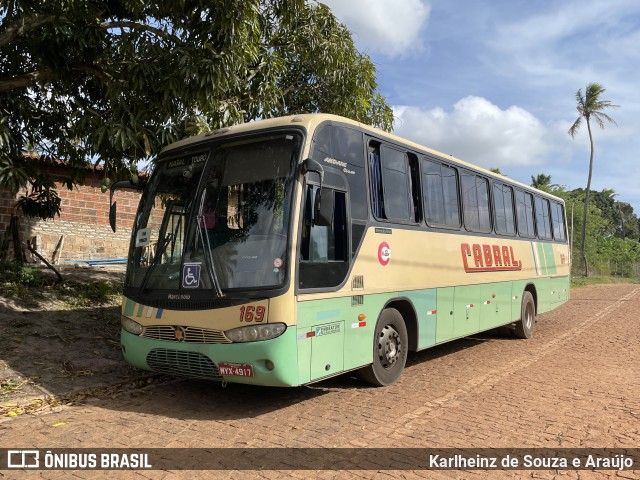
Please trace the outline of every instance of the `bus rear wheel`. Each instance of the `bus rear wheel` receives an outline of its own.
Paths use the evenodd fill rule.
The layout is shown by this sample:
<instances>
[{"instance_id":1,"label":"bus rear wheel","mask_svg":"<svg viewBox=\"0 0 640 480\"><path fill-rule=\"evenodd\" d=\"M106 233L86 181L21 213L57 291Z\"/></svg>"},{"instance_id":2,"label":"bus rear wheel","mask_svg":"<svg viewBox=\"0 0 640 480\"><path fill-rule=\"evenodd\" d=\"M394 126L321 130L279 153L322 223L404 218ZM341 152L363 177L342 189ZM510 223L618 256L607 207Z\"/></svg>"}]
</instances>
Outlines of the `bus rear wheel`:
<instances>
[{"instance_id":1,"label":"bus rear wheel","mask_svg":"<svg viewBox=\"0 0 640 480\"><path fill-rule=\"evenodd\" d=\"M382 312L376 324L373 346L373 363L359 371L360 377L365 381L377 386L385 386L394 383L400 376L405 366L408 352L408 333L402 316L395 308L388 308Z\"/></svg>"},{"instance_id":2,"label":"bus rear wheel","mask_svg":"<svg viewBox=\"0 0 640 480\"><path fill-rule=\"evenodd\" d=\"M516 338L527 339L532 337L534 333L536 318L536 314L535 303L532 295L529 291L525 291L522 298L521 313L521 317L515 326L514 334Z\"/></svg>"}]
</instances>

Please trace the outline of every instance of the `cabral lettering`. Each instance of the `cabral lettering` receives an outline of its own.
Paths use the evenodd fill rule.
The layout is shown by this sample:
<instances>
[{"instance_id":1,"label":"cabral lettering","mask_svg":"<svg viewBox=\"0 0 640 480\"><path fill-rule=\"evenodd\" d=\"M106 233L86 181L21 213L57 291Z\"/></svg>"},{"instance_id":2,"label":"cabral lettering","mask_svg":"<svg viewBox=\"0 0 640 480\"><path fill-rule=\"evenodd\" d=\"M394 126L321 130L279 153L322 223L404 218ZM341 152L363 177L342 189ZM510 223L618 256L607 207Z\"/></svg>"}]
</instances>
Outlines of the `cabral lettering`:
<instances>
[{"instance_id":1,"label":"cabral lettering","mask_svg":"<svg viewBox=\"0 0 640 480\"><path fill-rule=\"evenodd\" d=\"M481 272L504 271L517 271L522 269L522 262L516 259L513 251L513 247L494 245L486 245L461 243L461 251L465 272Z\"/></svg>"}]
</instances>

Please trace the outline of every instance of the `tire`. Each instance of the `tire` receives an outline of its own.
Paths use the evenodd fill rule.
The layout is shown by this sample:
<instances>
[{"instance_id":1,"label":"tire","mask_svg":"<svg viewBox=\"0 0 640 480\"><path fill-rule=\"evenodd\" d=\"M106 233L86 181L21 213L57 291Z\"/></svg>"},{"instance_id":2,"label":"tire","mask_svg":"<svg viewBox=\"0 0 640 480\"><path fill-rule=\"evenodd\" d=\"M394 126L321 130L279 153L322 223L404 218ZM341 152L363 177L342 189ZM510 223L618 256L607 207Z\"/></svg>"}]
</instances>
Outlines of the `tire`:
<instances>
[{"instance_id":1,"label":"tire","mask_svg":"<svg viewBox=\"0 0 640 480\"><path fill-rule=\"evenodd\" d=\"M522 339L528 339L533 337L536 320L536 309L532 294L528 291L524 291L522 299L521 312L521 319L515 324L514 337Z\"/></svg>"},{"instance_id":2,"label":"tire","mask_svg":"<svg viewBox=\"0 0 640 480\"><path fill-rule=\"evenodd\" d=\"M403 317L396 309L390 308L383 310L376 324L373 342L373 363L360 370L359 374L364 381L377 386L385 386L394 383L401 375L406 363L408 351L408 336Z\"/></svg>"}]
</instances>

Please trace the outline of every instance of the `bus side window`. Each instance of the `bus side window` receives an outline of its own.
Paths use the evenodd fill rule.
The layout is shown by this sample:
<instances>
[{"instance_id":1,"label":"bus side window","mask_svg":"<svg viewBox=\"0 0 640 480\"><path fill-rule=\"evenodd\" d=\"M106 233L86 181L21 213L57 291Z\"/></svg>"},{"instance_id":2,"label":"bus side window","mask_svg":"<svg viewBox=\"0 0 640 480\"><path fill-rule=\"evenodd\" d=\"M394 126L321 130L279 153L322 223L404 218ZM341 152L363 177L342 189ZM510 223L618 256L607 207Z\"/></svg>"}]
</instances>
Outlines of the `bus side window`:
<instances>
[{"instance_id":1,"label":"bus side window","mask_svg":"<svg viewBox=\"0 0 640 480\"><path fill-rule=\"evenodd\" d=\"M348 255L348 237L346 199L346 193L341 191L323 188L323 198L328 194L333 194L334 200L333 223L329 226L314 225L314 206L319 187L315 185L309 185L306 192L303 217L301 245L300 250L300 270L299 281L300 288L313 288L334 287L340 285L343 281L349 268Z\"/></svg>"},{"instance_id":2,"label":"bus side window","mask_svg":"<svg viewBox=\"0 0 640 480\"><path fill-rule=\"evenodd\" d=\"M457 173L455 169L445 165L423 158L422 164L423 180L422 184L426 221L429 226L441 226L451 228L460 228L458 181Z\"/></svg>"},{"instance_id":3,"label":"bus side window","mask_svg":"<svg viewBox=\"0 0 640 480\"><path fill-rule=\"evenodd\" d=\"M373 213L376 218L384 218L384 212L382 182L380 154L378 146L372 144L369 148L368 158L371 186L371 191L372 209Z\"/></svg>"},{"instance_id":4,"label":"bus side window","mask_svg":"<svg viewBox=\"0 0 640 480\"><path fill-rule=\"evenodd\" d=\"M552 202L551 205L552 218L553 230L553 236L555 240L560 241L565 241L566 237L564 219L564 210L561 204L556 202Z\"/></svg>"},{"instance_id":5,"label":"bus side window","mask_svg":"<svg viewBox=\"0 0 640 480\"><path fill-rule=\"evenodd\" d=\"M496 233L500 234L511 235L515 234L514 212L513 205L513 189L509 186L498 183L494 183L493 188L494 212L495 225Z\"/></svg>"},{"instance_id":6,"label":"bus side window","mask_svg":"<svg viewBox=\"0 0 640 480\"><path fill-rule=\"evenodd\" d=\"M533 198L531 194L522 191L517 188L515 193L516 199L516 208L518 231L521 237L535 238L535 232L533 210Z\"/></svg>"},{"instance_id":7,"label":"bus side window","mask_svg":"<svg viewBox=\"0 0 640 480\"><path fill-rule=\"evenodd\" d=\"M543 240L552 240L552 235L549 212L549 200L536 196L535 199L535 203L536 225L539 238Z\"/></svg>"},{"instance_id":8,"label":"bus side window","mask_svg":"<svg viewBox=\"0 0 640 480\"><path fill-rule=\"evenodd\" d=\"M385 217L390 220L407 221L414 221L415 216L414 214L412 184L410 178L410 172L407 154L402 151L387 147L386 145L381 145L380 150L384 212Z\"/></svg>"},{"instance_id":9,"label":"bus side window","mask_svg":"<svg viewBox=\"0 0 640 480\"><path fill-rule=\"evenodd\" d=\"M487 179L468 172L463 172L462 177L462 188L464 219L464 223L467 230L477 232L491 232L491 225L489 209L488 188L488 181Z\"/></svg>"}]
</instances>

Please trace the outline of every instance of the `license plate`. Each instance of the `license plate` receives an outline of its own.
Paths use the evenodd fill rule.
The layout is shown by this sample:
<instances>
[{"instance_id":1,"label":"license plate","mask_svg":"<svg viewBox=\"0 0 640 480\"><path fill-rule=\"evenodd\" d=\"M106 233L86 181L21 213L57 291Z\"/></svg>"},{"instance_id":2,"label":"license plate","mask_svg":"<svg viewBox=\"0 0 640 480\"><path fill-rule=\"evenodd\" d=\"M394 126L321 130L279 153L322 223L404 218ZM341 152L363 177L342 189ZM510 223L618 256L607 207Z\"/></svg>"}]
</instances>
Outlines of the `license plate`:
<instances>
[{"instance_id":1,"label":"license plate","mask_svg":"<svg viewBox=\"0 0 640 480\"><path fill-rule=\"evenodd\" d=\"M252 377L253 377L253 369L252 365L246 364L224 363L221 362L217 365L221 375L226 376Z\"/></svg>"}]
</instances>

